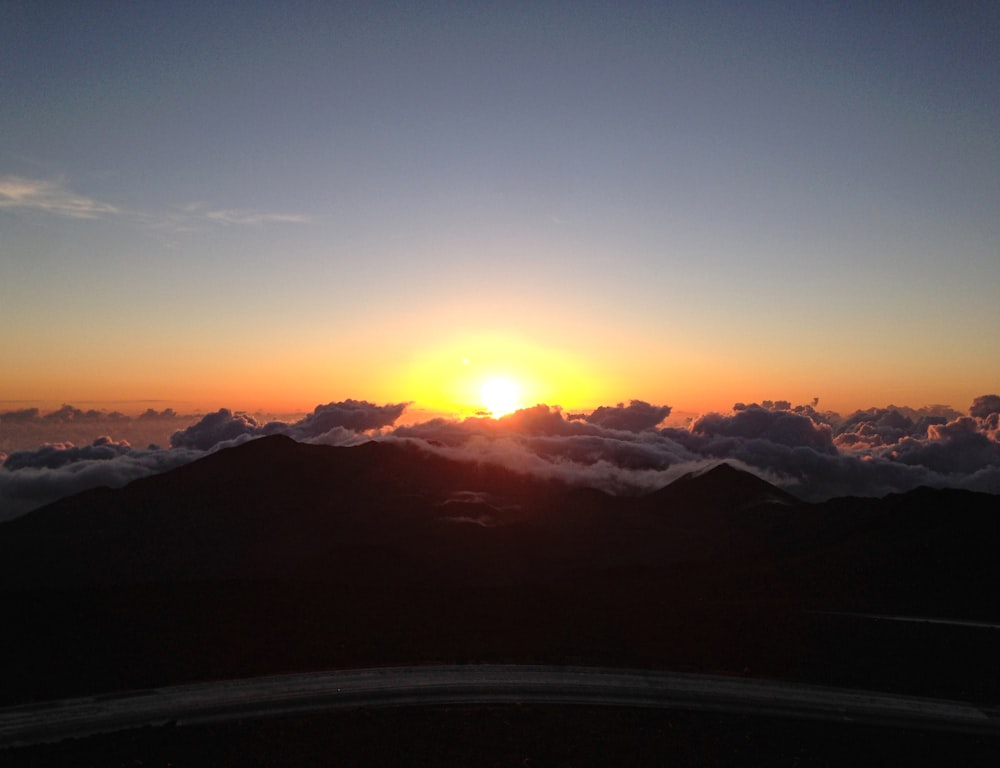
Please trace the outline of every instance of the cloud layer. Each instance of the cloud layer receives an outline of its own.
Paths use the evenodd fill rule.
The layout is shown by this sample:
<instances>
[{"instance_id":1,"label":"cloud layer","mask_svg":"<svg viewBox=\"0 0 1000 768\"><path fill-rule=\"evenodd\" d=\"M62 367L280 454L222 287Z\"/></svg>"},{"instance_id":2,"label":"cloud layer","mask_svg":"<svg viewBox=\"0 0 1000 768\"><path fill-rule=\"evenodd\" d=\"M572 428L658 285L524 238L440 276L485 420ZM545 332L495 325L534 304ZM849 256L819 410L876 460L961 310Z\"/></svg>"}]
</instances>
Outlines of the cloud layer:
<instances>
[{"instance_id":1,"label":"cloud layer","mask_svg":"<svg viewBox=\"0 0 1000 768\"><path fill-rule=\"evenodd\" d=\"M377 406L367 402L350 400L317 406L312 413L293 423L274 421L262 424L248 414L232 412L225 408L204 417L198 422L183 430L174 433L170 439L173 448L187 448L208 451L223 443L233 443L264 435L283 434L303 442L343 445L351 442L356 434L391 426L402 414L406 407L406 403Z\"/></svg>"},{"instance_id":2,"label":"cloud layer","mask_svg":"<svg viewBox=\"0 0 1000 768\"><path fill-rule=\"evenodd\" d=\"M9 519L64 496L97 486L119 487L135 479L177 467L217 450L267 434L285 434L299 441L336 445L348 445L373 439L380 429L391 426L405 410L406 403L379 406L364 401L347 400L317 406L313 412L294 422L272 421L265 423L248 414L221 409L181 429L175 429L169 439L170 449L162 449L155 445L142 449L134 448L128 441L102 436L83 446L69 441L47 443L33 450L18 450L0 454L0 520ZM84 411L68 404L44 416L35 408L0 412L0 437L8 429L56 428L82 430L114 426L145 427L162 432L182 421L172 409L149 409L134 420L116 412Z\"/></svg>"},{"instance_id":3,"label":"cloud layer","mask_svg":"<svg viewBox=\"0 0 1000 768\"><path fill-rule=\"evenodd\" d=\"M568 415L543 405L498 420L474 419L457 422L440 420L396 429L393 436L421 440L431 449L457 458L469 457L618 492L639 492L661 487L681 474L724 460L733 462L806 499L819 500L841 495L881 495L909 490L921 485L948 486L1000 493L1000 445L997 438L997 413L989 412L990 396L978 399L972 410L986 415L964 417L941 407L920 410L893 408L858 412L845 419L830 412L818 412L813 405L793 407L785 401L746 405L737 403L730 414L708 413L694 420L688 428L654 428L645 423L617 419L626 409L599 410L590 415ZM648 404L633 402L632 413L653 412Z\"/></svg>"},{"instance_id":4,"label":"cloud layer","mask_svg":"<svg viewBox=\"0 0 1000 768\"><path fill-rule=\"evenodd\" d=\"M0 519L12 517L53 499L96 485L119 486L135 478L175 467L216 450L264 435L283 434L303 442L349 445L370 440L405 440L451 458L496 463L520 471L620 493L638 493L662 487L682 474L724 460L746 468L805 499L818 500L841 495L879 496L924 485L958 487L1000 494L1000 396L977 397L965 416L943 406L916 409L897 407L859 411L845 417L817 410L814 404L794 407L783 401L735 405L730 413L706 413L685 427L660 427L671 408L638 401L599 408L588 414L567 414L543 403L499 418L440 419L392 428L407 407L405 403L378 405L356 399L324 404L297 421L261 421L251 415L222 409L172 433L169 448L134 449L127 441L103 436L88 444L53 443L0 456ZM45 420L55 424L107 426L116 416L66 406L42 417L34 408L0 413L0 428ZM170 424L178 417L170 409L160 412L151 409L137 419Z\"/></svg>"}]
</instances>

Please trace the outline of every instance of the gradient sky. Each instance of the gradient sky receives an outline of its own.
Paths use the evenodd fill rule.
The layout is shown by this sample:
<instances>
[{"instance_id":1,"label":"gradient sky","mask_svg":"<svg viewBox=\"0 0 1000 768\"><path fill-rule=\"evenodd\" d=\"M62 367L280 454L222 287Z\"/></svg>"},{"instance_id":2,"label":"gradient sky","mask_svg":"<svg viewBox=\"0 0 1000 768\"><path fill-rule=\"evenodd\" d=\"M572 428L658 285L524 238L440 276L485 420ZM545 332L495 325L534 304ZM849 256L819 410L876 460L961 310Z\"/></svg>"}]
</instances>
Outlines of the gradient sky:
<instances>
[{"instance_id":1,"label":"gradient sky","mask_svg":"<svg viewBox=\"0 0 1000 768\"><path fill-rule=\"evenodd\" d=\"M690 412L776 397L844 411L876 405L945 403L964 410L975 396L1000 389L1000 5L993 3L640 3L504 3L499 11L461 3L4 2L0 17L0 401L48 404L153 400L204 407L296 409L351 396L428 408L473 407L483 378L502 373L520 382L524 399L582 409L637 397Z\"/></svg>"}]
</instances>

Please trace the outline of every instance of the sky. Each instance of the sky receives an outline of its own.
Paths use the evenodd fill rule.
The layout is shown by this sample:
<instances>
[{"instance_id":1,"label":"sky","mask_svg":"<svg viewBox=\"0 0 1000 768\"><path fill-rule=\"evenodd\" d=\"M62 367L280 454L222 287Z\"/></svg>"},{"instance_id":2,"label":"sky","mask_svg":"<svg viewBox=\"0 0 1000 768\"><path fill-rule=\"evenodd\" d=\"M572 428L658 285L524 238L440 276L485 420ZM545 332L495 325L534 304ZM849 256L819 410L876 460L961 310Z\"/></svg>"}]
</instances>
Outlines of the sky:
<instances>
[{"instance_id":1,"label":"sky","mask_svg":"<svg viewBox=\"0 0 1000 768\"><path fill-rule=\"evenodd\" d=\"M1000 390L1000 97L1000 6L995 3L499 3L170 2L2 2L0 22L0 411L75 405L135 414L146 410L312 412L319 402L410 403L407 412L471 413L485 407L483 385L502 376L516 388L516 405L588 410L636 400L694 415L771 399L848 413L865 407L946 405L965 415L976 398Z\"/></svg>"}]
</instances>

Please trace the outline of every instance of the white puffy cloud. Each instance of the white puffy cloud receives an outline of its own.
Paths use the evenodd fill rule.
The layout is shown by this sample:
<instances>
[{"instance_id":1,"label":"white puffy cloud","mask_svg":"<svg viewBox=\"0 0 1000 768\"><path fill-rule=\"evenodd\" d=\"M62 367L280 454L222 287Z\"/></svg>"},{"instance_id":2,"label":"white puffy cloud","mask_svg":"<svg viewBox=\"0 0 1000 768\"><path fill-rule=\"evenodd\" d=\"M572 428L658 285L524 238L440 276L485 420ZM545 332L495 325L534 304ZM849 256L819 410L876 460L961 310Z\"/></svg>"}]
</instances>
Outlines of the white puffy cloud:
<instances>
[{"instance_id":1,"label":"white puffy cloud","mask_svg":"<svg viewBox=\"0 0 1000 768\"><path fill-rule=\"evenodd\" d=\"M173 448L190 448L207 451L219 443L261 435L262 426L253 417L243 413L234 413L228 409L222 407L219 411L206 415L198 422L173 434L170 439L170 443Z\"/></svg>"},{"instance_id":2,"label":"white puffy cloud","mask_svg":"<svg viewBox=\"0 0 1000 768\"><path fill-rule=\"evenodd\" d=\"M317 405L312 413L291 424L273 422L264 426L263 434L285 434L299 441L310 442L318 440L331 433L337 434L337 430L348 430L356 433L390 427L402 415L407 406L407 403L389 404L379 406L368 402L349 399L344 401Z\"/></svg>"}]
</instances>

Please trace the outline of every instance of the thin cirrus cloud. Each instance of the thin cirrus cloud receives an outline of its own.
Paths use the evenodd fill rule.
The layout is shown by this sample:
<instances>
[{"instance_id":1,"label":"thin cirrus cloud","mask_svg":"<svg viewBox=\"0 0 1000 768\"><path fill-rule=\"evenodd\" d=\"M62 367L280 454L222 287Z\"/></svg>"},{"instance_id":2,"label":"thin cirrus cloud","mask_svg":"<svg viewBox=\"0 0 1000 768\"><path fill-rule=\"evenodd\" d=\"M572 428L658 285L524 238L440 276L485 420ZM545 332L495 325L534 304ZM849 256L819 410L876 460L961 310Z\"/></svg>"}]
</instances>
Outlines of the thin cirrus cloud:
<instances>
[{"instance_id":1,"label":"thin cirrus cloud","mask_svg":"<svg viewBox=\"0 0 1000 768\"><path fill-rule=\"evenodd\" d=\"M92 219L123 214L123 210L117 207L71 191L67 188L63 182L28 178L10 175L0 176L0 208L14 208L35 210L59 216L77 219Z\"/></svg>"},{"instance_id":2,"label":"thin cirrus cloud","mask_svg":"<svg viewBox=\"0 0 1000 768\"><path fill-rule=\"evenodd\" d=\"M730 413L707 413L683 427L662 425L671 408L638 401L599 408L589 414L568 414L542 403L499 418L438 419L395 427L407 403L376 405L366 401L349 400L321 405L298 421L264 421L223 408L171 433L169 449L135 449L126 441L104 436L81 448L66 442L10 453L0 469L0 520L8 519L67 494L100 485L119 486L131 480L170 469L210 453L266 435L283 434L303 442L331 445L352 445L371 440L402 440L450 458L498 464L517 471L617 493L639 493L658 489L683 474L727 461L754 473L807 500L817 501L841 495L880 496L924 486L961 488L1000 494L1000 397L989 394L975 399L966 416L945 407L922 408L890 407L858 411L846 417L808 405L794 406L784 401L735 405ZM0 426L50 425L53 430L74 423L109 430L126 426L121 414L102 417L64 405L53 417L28 408L0 413ZM172 411L154 412L147 420L172 424L178 417Z\"/></svg>"},{"instance_id":3,"label":"thin cirrus cloud","mask_svg":"<svg viewBox=\"0 0 1000 768\"><path fill-rule=\"evenodd\" d=\"M303 214L268 212L227 208L216 208L204 203L192 203L170 212L155 212L126 209L72 191L63 180L36 179L13 175L1 175L0 180L0 209L15 209L30 210L73 219L125 218L155 226L184 230L189 230L201 224L228 226L249 226L273 223L307 223L311 218Z\"/></svg>"},{"instance_id":4,"label":"thin cirrus cloud","mask_svg":"<svg viewBox=\"0 0 1000 768\"><path fill-rule=\"evenodd\" d=\"M309 221L309 217L298 214L264 213L252 211L225 209L223 210L208 210L201 213L204 219L226 225L256 225L268 223L304 223Z\"/></svg>"}]
</instances>

